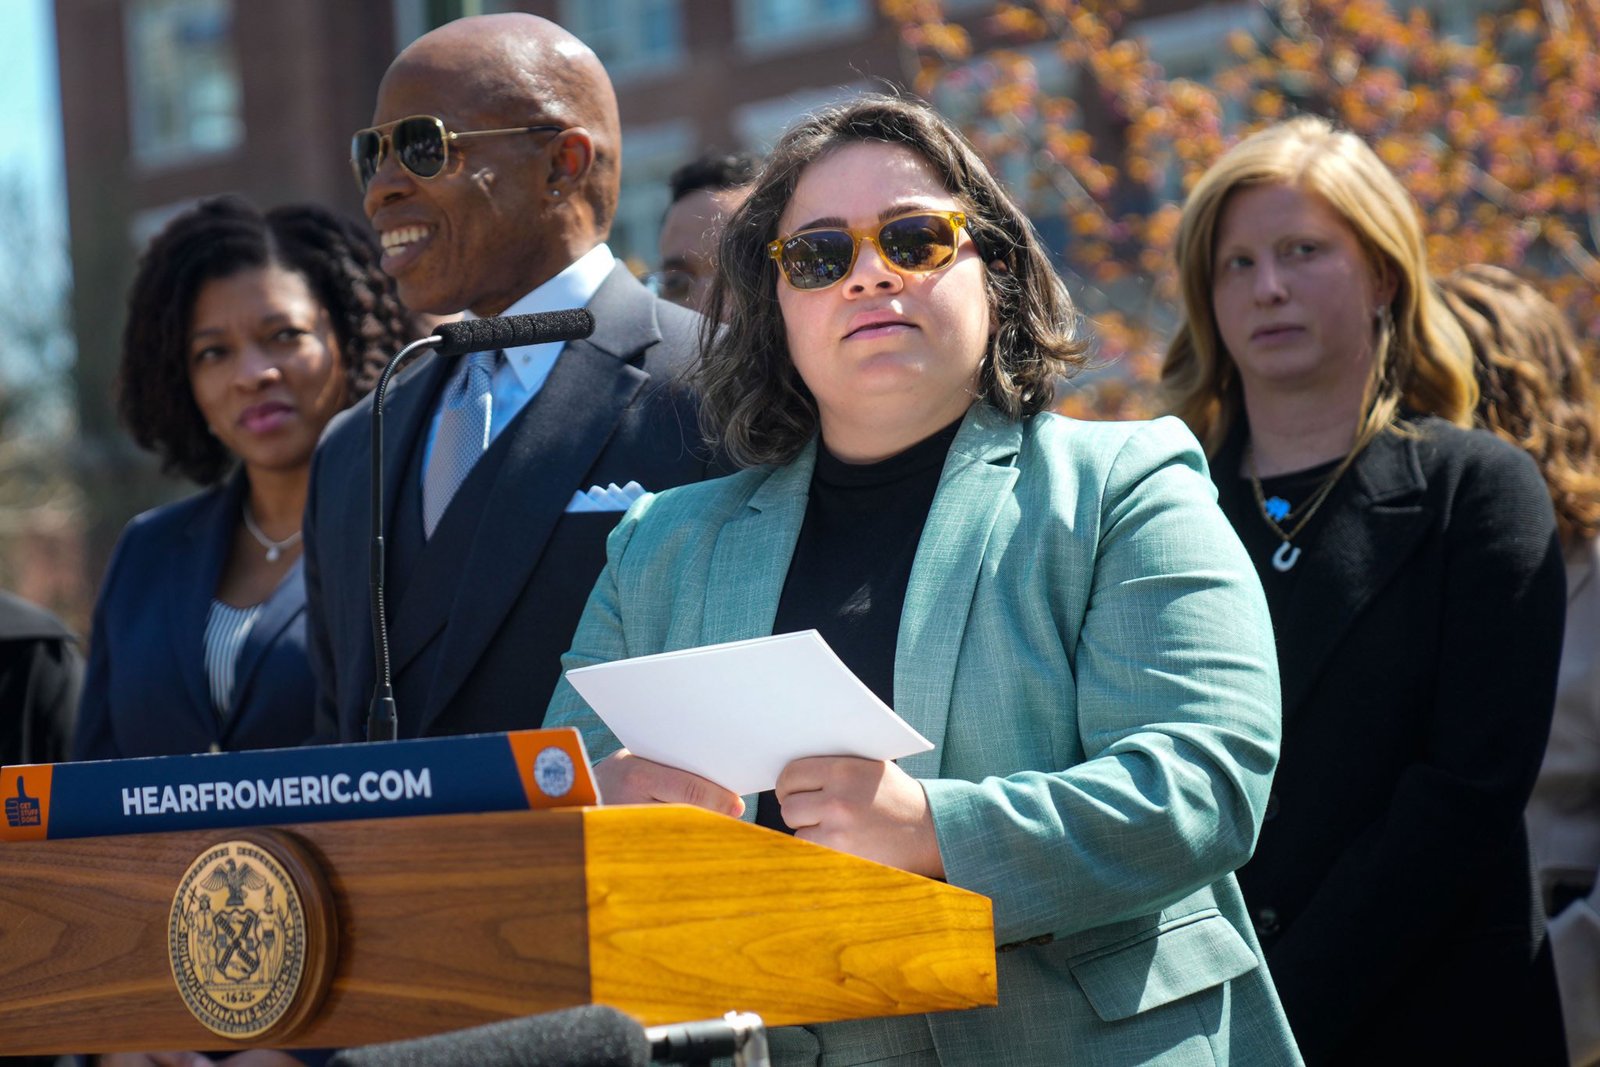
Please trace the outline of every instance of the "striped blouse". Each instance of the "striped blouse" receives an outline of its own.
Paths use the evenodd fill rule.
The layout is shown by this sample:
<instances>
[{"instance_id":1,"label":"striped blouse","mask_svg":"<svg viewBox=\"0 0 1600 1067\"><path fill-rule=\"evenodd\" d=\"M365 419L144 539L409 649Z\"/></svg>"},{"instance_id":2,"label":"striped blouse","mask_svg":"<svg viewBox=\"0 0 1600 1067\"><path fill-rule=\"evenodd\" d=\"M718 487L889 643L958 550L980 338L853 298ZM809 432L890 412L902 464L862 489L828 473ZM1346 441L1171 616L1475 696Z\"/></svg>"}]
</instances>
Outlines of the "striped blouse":
<instances>
[{"instance_id":1,"label":"striped blouse","mask_svg":"<svg viewBox=\"0 0 1600 1067\"><path fill-rule=\"evenodd\" d=\"M236 665L240 651L261 609L260 604L239 608L213 600L204 634L205 666L213 706L220 718L226 721L232 701Z\"/></svg>"}]
</instances>

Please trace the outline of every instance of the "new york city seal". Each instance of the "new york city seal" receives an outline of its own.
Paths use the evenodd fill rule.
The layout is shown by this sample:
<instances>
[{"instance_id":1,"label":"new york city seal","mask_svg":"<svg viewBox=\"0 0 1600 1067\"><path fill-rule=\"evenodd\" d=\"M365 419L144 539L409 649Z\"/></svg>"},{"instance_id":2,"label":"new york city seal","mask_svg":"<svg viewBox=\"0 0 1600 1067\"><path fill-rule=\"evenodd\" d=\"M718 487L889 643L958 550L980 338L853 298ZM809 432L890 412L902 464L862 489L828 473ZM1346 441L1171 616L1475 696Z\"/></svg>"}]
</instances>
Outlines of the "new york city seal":
<instances>
[{"instance_id":1,"label":"new york city seal","mask_svg":"<svg viewBox=\"0 0 1600 1067\"><path fill-rule=\"evenodd\" d=\"M307 994L319 1001L326 984L329 927L321 900L313 899L308 913L307 891L316 897L322 885L306 886L306 871L298 856L286 853L281 842L266 834L252 834L250 838L224 841L207 849L184 871L169 913L168 946L171 968L179 993L191 1013L217 1036L240 1041L285 1037L309 1016L315 1004L307 1004Z\"/></svg>"}]
</instances>

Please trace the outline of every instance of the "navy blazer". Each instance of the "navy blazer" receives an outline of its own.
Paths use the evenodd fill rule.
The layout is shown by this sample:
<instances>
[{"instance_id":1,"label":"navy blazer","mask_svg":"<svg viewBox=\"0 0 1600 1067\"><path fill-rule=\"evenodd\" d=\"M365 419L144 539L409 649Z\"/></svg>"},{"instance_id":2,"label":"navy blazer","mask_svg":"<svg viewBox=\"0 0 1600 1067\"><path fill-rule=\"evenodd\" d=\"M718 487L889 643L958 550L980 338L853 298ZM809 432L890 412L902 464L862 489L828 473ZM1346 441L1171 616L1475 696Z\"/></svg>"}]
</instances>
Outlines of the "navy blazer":
<instances>
[{"instance_id":1,"label":"navy blazer","mask_svg":"<svg viewBox=\"0 0 1600 1067\"><path fill-rule=\"evenodd\" d=\"M716 472L701 442L692 396L679 379L696 352L701 317L656 299L619 263L588 304L597 326L591 338L567 344L539 393L499 436L458 492L433 535L402 574L407 522L420 542L420 494L415 491L426 430L454 362L426 354L393 382L385 401L383 457L391 664L400 738L539 727L585 601L605 561L605 540L623 512L566 512L574 493L596 485L638 483L651 492L702 479ZM370 395L332 422L314 458L305 524L306 576L314 666L319 678L316 741L363 740L375 673L368 587L372 402Z\"/></svg>"},{"instance_id":2,"label":"navy blazer","mask_svg":"<svg viewBox=\"0 0 1600 1067\"><path fill-rule=\"evenodd\" d=\"M58 619L44 609L0 590L0 765L56 761L68 758L73 719L80 696L83 666L76 636Z\"/></svg>"},{"instance_id":3,"label":"navy blazer","mask_svg":"<svg viewBox=\"0 0 1600 1067\"><path fill-rule=\"evenodd\" d=\"M212 600L232 541L247 483L241 472L225 483L184 500L143 513L127 525L115 549L94 612L88 667L72 751L74 760L90 760L294 746L303 743L312 731L315 691L306 648L305 589L301 562L297 562L265 603L238 655L232 704L225 720L214 711L204 668L204 632Z\"/></svg>"}]
</instances>

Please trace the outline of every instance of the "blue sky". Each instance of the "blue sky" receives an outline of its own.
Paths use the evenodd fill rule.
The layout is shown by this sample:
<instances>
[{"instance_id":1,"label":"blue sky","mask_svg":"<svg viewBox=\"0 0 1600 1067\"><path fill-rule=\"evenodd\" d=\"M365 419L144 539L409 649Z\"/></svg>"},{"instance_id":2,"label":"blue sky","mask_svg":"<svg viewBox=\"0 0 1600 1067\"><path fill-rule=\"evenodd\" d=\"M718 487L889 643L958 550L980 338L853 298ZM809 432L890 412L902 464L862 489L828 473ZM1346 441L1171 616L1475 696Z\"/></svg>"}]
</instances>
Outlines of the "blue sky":
<instances>
[{"instance_id":1,"label":"blue sky","mask_svg":"<svg viewBox=\"0 0 1600 1067\"><path fill-rule=\"evenodd\" d=\"M53 4L50 0L0 0L0 102L0 174L20 174L33 193L41 224L58 231L65 226L65 187L63 174Z\"/></svg>"},{"instance_id":2,"label":"blue sky","mask_svg":"<svg viewBox=\"0 0 1600 1067\"><path fill-rule=\"evenodd\" d=\"M20 180L26 199L25 217L3 219L6 240L21 244L26 254L12 255L0 269L0 280L9 300L47 299L46 293L68 284L69 268L66 257L66 195L62 157L53 0L0 0L0 180L9 186ZM52 438L71 430L71 392L67 385L74 347L70 334L61 333L42 350L9 343L0 344L0 389L9 390L27 385L35 391L6 431L8 436ZM27 316L21 308L0 308L0 321L11 311Z\"/></svg>"}]
</instances>

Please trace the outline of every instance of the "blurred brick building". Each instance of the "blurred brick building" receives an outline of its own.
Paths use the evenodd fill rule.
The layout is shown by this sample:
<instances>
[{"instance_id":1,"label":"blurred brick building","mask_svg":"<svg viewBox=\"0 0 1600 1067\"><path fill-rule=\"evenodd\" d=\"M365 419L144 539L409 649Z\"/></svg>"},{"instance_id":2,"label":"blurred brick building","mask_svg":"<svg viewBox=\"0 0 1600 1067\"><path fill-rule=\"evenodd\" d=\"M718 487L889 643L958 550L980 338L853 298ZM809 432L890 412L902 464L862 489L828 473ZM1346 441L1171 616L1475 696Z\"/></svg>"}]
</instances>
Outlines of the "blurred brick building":
<instances>
[{"instance_id":1,"label":"blurred brick building","mask_svg":"<svg viewBox=\"0 0 1600 1067\"><path fill-rule=\"evenodd\" d=\"M89 567L96 582L116 532L133 513L191 488L158 479L148 458L135 454L115 420L112 387L126 291L139 247L172 215L202 196L236 190L265 206L305 198L359 214L359 202L347 163L349 133L369 122L377 83L394 54L423 31L463 14L520 9L555 18L593 46L614 76L624 124L623 194L612 246L642 268L651 264L670 170L708 147L762 149L798 113L824 102L899 83L903 66L895 31L872 0L154 0L56 0L72 258L83 481L90 504ZM1223 36L1260 14L1252 0L1147 0L1140 23L1156 57L1176 71L1201 75L1220 56ZM946 0L946 11L981 31L992 0Z\"/></svg>"},{"instance_id":2,"label":"blurred brick building","mask_svg":"<svg viewBox=\"0 0 1600 1067\"><path fill-rule=\"evenodd\" d=\"M112 390L126 291L140 246L174 214L204 195L236 190L264 206L307 198L356 214L360 205L347 163L349 134L369 122L377 84L394 53L425 30L464 13L519 9L555 18L594 44L615 75L625 124L624 169L627 185L614 239L616 250L643 265L651 259L669 171L707 146L733 147L770 137L792 114L856 85L896 74L895 40L868 0L164 0L55 0L69 203L83 478L90 502L90 568L95 582L120 526L134 513L191 488L159 479L149 458L135 454L115 420Z\"/></svg>"}]
</instances>

